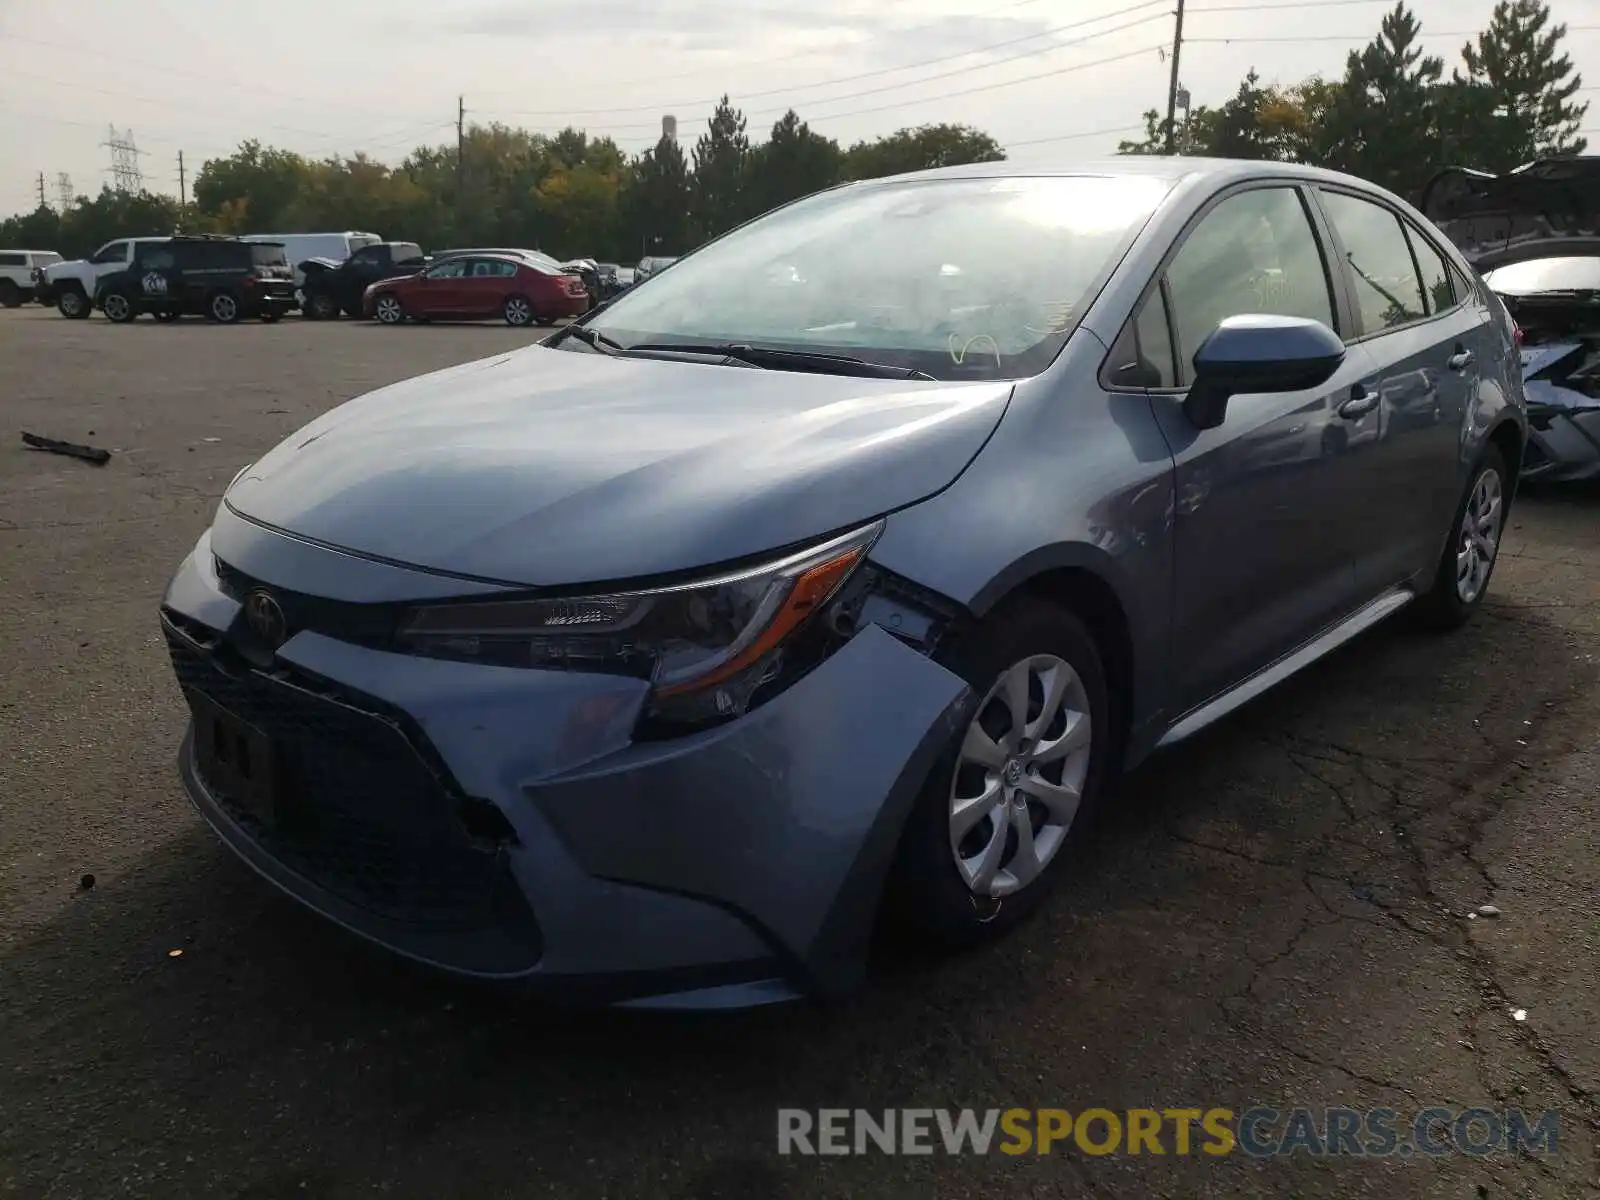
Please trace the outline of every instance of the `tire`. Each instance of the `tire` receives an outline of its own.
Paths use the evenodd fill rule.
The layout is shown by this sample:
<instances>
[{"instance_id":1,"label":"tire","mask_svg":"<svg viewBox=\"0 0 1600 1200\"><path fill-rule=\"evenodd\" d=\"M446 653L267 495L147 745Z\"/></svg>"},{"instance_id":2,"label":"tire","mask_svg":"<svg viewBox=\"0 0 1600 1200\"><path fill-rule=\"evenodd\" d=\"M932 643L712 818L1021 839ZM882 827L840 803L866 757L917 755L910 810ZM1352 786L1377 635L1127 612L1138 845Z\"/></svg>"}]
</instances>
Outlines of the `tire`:
<instances>
[{"instance_id":1,"label":"tire","mask_svg":"<svg viewBox=\"0 0 1600 1200\"><path fill-rule=\"evenodd\" d=\"M8 309L21 307L25 299L24 293L19 289L15 283L8 279L2 279L0 283L0 305Z\"/></svg>"},{"instance_id":2,"label":"tire","mask_svg":"<svg viewBox=\"0 0 1600 1200\"><path fill-rule=\"evenodd\" d=\"M333 320L339 317L339 306L331 294L324 292L312 292L307 295L303 309L303 315L310 320Z\"/></svg>"},{"instance_id":3,"label":"tire","mask_svg":"<svg viewBox=\"0 0 1600 1200\"><path fill-rule=\"evenodd\" d=\"M1472 473L1457 508L1431 587L1419 598L1414 611L1424 627L1437 631L1448 631L1461 627L1482 604L1493 572L1504 531L1508 500L1508 471L1501 451L1489 443Z\"/></svg>"},{"instance_id":4,"label":"tire","mask_svg":"<svg viewBox=\"0 0 1600 1200\"><path fill-rule=\"evenodd\" d=\"M390 293L383 293L376 298L374 306L374 316L381 324L395 326L402 324L406 319L406 314L403 306L398 297Z\"/></svg>"},{"instance_id":5,"label":"tire","mask_svg":"<svg viewBox=\"0 0 1600 1200\"><path fill-rule=\"evenodd\" d=\"M76 287L68 287L63 290L57 299L56 306L62 316L69 319L88 319L92 310L86 294Z\"/></svg>"},{"instance_id":6,"label":"tire","mask_svg":"<svg viewBox=\"0 0 1600 1200\"><path fill-rule=\"evenodd\" d=\"M106 294L101 302L101 308L108 321L119 324L132 322L138 316L138 308L128 296L121 292L114 291Z\"/></svg>"},{"instance_id":7,"label":"tire","mask_svg":"<svg viewBox=\"0 0 1600 1200\"><path fill-rule=\"evenodd\" d=\"M526 327L534 322L535 314L531 303L524 295L516 294L506 298L503 307L503 316L507 325L518 328Z\"/></svg>"},{"instance_id":8,"label":"tire","mask_svg":"<svg viewBox=\"0 0 1600 1200\"><path fill-rule=\"evenodd\" d=\"M217 291L207 298L205 312L208 319L220 324L233 324L240 320L242 307L237 296L228 291Z\"/></svg>"},{"instance_id":9,"label":"tire","mask_svg":"<svg viewBox=\"0 0 1600 1200\"><path fill-rule=\"evenodd\" d=\"M883 900L890 921L923 942L944 948L958 948L997 938L1033 910L1058 880L1108 783L1116 738L1101 655L1089 630L1070 610L1034 597L1021 597L1004 604L960 642L945 664L968 682L981 703L935 763L906 823ZM1015 674L1026 678L1033 750L1007 756L1014 727L1006 685ZM1037 728L1046 694L1059 686L1060 705L1046 726ZM1078 803L1057 786L1049 808L1038 798L1043 784L1077 784ZM1026 860L1017 832L1024 818L1037 857ZM959 838L955 817L958 807L970 815ZM1034 761L1039 746L1066 754ZM999 756L987 767L973 760L986 754ZM1015 786L1032 779L1032 794ZM962 805L961 800L983 796L977 804ZM1080 722L1088 719L1086 739Z\"/></svg>"},{"instance_id":10,"label":"tire","mask_svg":"<svg viewBox=\"0 0 1600 1200\"><path fill-rule=\"evenodd\" d=\"M281 319L282 312L275 308L268 308L262 310L259 315L259 319L262 323L267 324L275 323Z\"/></svg>"}]
</instances>

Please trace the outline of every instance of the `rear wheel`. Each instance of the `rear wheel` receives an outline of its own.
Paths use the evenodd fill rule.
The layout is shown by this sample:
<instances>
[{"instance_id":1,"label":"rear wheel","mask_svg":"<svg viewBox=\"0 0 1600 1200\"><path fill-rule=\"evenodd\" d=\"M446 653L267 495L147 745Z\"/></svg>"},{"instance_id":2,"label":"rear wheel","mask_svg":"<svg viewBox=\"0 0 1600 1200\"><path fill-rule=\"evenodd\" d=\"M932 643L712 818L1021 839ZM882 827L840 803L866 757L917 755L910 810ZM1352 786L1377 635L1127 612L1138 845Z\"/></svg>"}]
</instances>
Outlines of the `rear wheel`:
<instances>
[{"instance_id":1,"label":"rear wheel","mask_svg":"<svg viewBox=\"0 0 1600 1200\"><path fill-rule=\"evenodd\" d=\"M379 322L388 325L397 325L404 322L406 316L403 306L396 296L389 294L383 294L378 297L375 304L375 315Z\"/></svg>"},{"instance_id":2,"label":"rear wheel","mask_svg":"<svg viewBox=\"0 0 1600 1200\"><path fill-rule=\"evenodd\" d=\"M237 297L228 292L216 292L208 299L206 309L207 316L218 323L229 324L237 322L241 315L241 307Z\"/></svg>"},{"instance_id":3,"label":"rear wheel","mask_svg":"<svg viewBox=\"0 0 1600 1200\"><path fill-rule=\"evenodd\" d=\"M121 292L114 291L105 295L101 302L101 308L107 319L114 323L129 323L137 316L137 310L130 298Z\"/></svg>"},{"instance_id":4,"label":"rear wheel","mask_svg":"<svg viewBox=\"0 0 1600 1200\"><path fill-rule=\"evenodd\" d=\"M1470 479L1455 516L1450 537L1439 562L1431 588L1419 600L1416 611L1425 624L1440 631L1460 627L1483 602L1497 557L1505 519L1508 473L1502 453L1492 442L1486 449Z\"/></svg>"},{"instance_id":5,"label":"rear wheel","mask_svg":"<svg viewBox=\"0 0 1600 1200\"><path fill-rule=\"evenodd\" d=\"M531 303L524 295L514 295L507 298L504 303L503 312L504 319L507 324L514 327L524 327L534 322L535 317Z\"/></svg>"},{"instance_id":6,"label":"rear wheel","mask_svg":"<svg viewBox=\"0 0 1600 1200\"><path fill-rule=\"evenodd\" d=\"M7 308L18 308L24 303L24 296L20 288L12 281L8 279L0 279L0 306Z\"/></svg>"},{"instance_id":7,"label":"rear wheel","mask_svg":"<svg viewBox=\"0 0 1600 1200\"><path fill-rule=\"evenodd\" d=\"M62 316L71 319L84 319L90 316L90 307L87 297L83 291L76 287L66 287L57 298L57 307Z\"/></svg>"},{"instance_id":8,"label":"rear wheel","mask_svg":"<svg viewBox=\"0 0 1600 1200\"><path fill-rule=\"evenodd\" d=\"M1027 597L1008 602L966 638L947 664L964 678L981 699L963 730L953 738L931 772L907 822L884 900L890 916L926 941L958 947L998 936L1035 908L1062 873L1070 838L1082 829L1105 783L1113 740L1105 674L1094 638L1072 612L1042 600Z\"/></svg>"}]
</instances>

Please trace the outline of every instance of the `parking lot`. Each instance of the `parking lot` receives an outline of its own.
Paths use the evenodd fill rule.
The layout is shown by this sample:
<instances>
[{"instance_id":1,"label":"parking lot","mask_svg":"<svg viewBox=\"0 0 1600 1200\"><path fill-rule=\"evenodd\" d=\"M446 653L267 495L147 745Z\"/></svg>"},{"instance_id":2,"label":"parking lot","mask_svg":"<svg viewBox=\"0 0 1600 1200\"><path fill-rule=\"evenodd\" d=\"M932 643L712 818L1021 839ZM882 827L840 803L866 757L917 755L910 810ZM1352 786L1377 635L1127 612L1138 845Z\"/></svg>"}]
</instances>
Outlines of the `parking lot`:
<instances>
[{"instance_id":1,"label":"parking lot","mask_svg":"<svg viewBox=\"0 0 1600 1200\"><path fill-rule=\"evenodd\" d=\"M363 950L278 897L214 841L184 799L173 765L185 715L155 622L159 595L237 469L318 413L369 388L536 340L502 325L380 327L354 323L112 325L33 308L0 312L0 637L0 1196L404 1197L1201 1196L1563 1197L1600 1194L1600 492L1547 491L1518 500L1487 608L1463 633L1436 639L1393 622L1129 779L1085 860L1041 914L998 947L937 963L886 950L853 1002L692 1019L551 1010L467 990ZM1416 1109L1436 1104L1560 1112L1554 1154L1370 1158L1108 1155L779 1157L777 1108L1248 1108L1252 1105ZM23 449L19 430L113 450L105 467Z\"/></svg>"}]
</instances>

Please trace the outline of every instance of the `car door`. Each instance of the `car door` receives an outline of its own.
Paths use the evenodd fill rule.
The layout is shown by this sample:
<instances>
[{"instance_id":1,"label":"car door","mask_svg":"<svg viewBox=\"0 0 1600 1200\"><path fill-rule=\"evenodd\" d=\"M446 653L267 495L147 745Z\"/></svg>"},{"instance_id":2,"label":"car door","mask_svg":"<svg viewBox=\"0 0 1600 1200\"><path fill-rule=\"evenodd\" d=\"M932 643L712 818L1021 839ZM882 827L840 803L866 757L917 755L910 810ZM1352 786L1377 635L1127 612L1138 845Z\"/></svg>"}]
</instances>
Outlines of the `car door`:
<instances>
[{"instance_id":1,"label":"car door","mask_svg":"<svg viewBox=\"0 0 1600 1200\"><path fill-rule=\"evenodd\" d=\"M1341 499L1356 480L1335 450L1339 410L1370 372L1364 352L1357 346L1325 385L1305 390L1232 396L1220 426L1198 430L1182 412L1194 352L1222 320L1241 314L1271 314L1315 319L1340 332L1350 319L1327 266L1326 237L1302 186L1280 183L1246 185L1222 195L1186 231L1135 318L1146 361L1156 366L1150 401L1173 456L1175 475L1173 620L1172 625L1173 696L1179 711L1192 710L1311 639L1354 608L1353 572Z\"/></svg>"},{"instance_id":2,"label":"car door","mask_svg":"<svg viewBox=\"0 0 1600 1200\"><path fill-rule=\"evenodd\" d=\"M501 311L507 289L505 278L501 276L500 267L509 265L493 259L469 259L459 285L459 300L458 313L463 316L483 316Z\"/></svg>"},{"instance_id":3,"label":"car door","mask_svg":"<svg viewBox=\"0 0 1600 1200\"><path fill-rule=\"evenodd\" d=\"M418 315L447 317L461 314L465 301L463 291L469 259L451 259L419 273L410 293L416 297L415 306Z\"/></svg>"},{"instance_id":4,"label":"car door","mask_svg":"<svg viewBox=\"0 0 1600 1200\"><path fill-rule=\"evenodd\" d=\"M1458 300L1446 260L1413 222L1375 196L1323 185L1317 195L1327 217L1354 319L1346 340L1367 350L1374 368L1368 384L1375 403L1368 413L1346 424L1345 452L1359 474L1359 485L1346 499L1358 519L1351 546L1358 588L1372 596L1434 568L1460 493L1459 438L1469 398L1475 392L1487 343L1482 340L1487 314L1464 291Z\"/></svg>"}]
</instances>

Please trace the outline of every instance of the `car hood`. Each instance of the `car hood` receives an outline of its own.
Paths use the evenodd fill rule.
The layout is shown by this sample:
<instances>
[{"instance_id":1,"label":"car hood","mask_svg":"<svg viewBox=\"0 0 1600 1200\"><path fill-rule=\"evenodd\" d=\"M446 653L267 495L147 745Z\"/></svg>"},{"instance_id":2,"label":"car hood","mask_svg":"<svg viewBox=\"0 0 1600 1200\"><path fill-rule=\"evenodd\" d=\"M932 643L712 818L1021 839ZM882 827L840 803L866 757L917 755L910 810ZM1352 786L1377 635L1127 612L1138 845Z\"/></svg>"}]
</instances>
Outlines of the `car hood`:
<instances>
[{"instance_id":1,"label":"car hood","mask_svg":"<svg viewBox=\"0 0 1600 1200\"><path fill-rule=\"evenodd\" d=\"M996 428L1013 385L864 379L670 361L620 358L537 346L406 381L359 398L325 414L243 471L224 497L228 507L246 518L333 547L448 574L532 586L558 586L658 576L740 560L840 530L925 498L956 480Z\"/></svg>"},{"instance_id":2,"label":"car hood","mask_svg":"<svg viewBox=\"0 0 1600 1200\"><path fill-rule=\"evenodd\" d=\"M295 264L296 268L303 271L309 266L317 266L327 270L337 270L344 260L329 257L317 256L302 260Z\"/></svg>"},{"instance_id":3,"label":"car hood","mask_svg":"<svg viewBox=\"0 0 1600 1200\"><path fill-rule=\"evenodd\" d=\"M87 260L64 260L56 263L50 264L43 269L44 277L48 280L53 273L62 273L89 265Z\"/></svg>"},{"instance_id":4,"label":"car hood","mask_svg":"<svg viewBox=\"0 0 1600 1200\"><path fill-rule=\"evenodd\" d=\"M1555 254L1600 253L1600 157L1537 160L1499 176L1462 167L1448 167L1434 176L1423 191L1420 208L1480 270Z\"/></svg>"}]
</instances>

